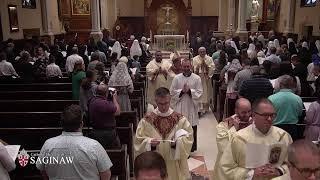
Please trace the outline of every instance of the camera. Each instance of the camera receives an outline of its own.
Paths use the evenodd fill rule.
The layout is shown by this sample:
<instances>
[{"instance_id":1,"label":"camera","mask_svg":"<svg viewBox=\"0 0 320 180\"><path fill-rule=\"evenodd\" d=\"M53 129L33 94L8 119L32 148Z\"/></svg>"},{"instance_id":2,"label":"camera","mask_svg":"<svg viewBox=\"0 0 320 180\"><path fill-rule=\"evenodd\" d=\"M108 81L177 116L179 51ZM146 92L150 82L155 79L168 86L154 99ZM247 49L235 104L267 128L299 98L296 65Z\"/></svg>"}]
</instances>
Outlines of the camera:
<instances>
[{"instance_id":1,"label":"camera","mask_svg":"<svg viewBox=\"0 0 320 180\"><path fill-rule=\"evenodd\" d=\"M107 100L112 101L113 100L113 96L116 92L116 89L111 87L109 87L108 90Z\"/></svg>"}]
</instances>

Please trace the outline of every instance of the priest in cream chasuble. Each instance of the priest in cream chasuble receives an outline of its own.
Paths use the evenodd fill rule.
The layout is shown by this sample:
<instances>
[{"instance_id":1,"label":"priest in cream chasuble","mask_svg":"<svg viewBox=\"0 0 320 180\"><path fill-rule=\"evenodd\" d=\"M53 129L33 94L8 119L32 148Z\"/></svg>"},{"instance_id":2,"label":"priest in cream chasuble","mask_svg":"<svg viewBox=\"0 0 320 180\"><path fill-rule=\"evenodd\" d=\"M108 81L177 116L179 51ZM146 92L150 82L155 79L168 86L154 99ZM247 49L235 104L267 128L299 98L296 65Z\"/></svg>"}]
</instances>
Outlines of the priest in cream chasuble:
<instances>
[{"instance_id":1,"label":"priest in cream chasuble","mask_svg":"<svg viewBox=\"0 0 320 180\"><path fill-rule=\"evenodd\" d=\"M160 88L156 90L155 100L158 107L154 111L147 114L139 123L136 132L134 143L135 156L136 156L146 151L155 151L161 154L165 160L167 166L168 174L168 180L185 180L190 179L190 175L187 160L190 154L191 148L193 141L193 131L191 126L189 122L185 117L178 113L173 111L170 107L170 99L171 99L169 91L167 88Z\"/></svg>"},{"instance_id":2,"label":"priest in cream chasuble","mask_svg":"<svg viewBox=\"0 0 320 180\"><path fill-rule=\"evenodd\" d=\"M209 105L212 100L213 96L213 88L211 78L215 69L215 66L213 61L211 57L206 54L206 50L204 47L200 47L198 51L199 55L193 58L193 62L192 62L194 70L194 73L200 76L201 78L202 85L203 89L203 93L200 99L200 111L201 113L205 113L209 111Z\"/></svg>"},{"instance_id":3,"label":"priest in cream chasuble","mask_svg":"<svg viewBox=\"0 0 320 180\"><path fill-rule=\"evenodd\" d=\"M259 180L269 180L283 175L287 173L287 148L292 142L291 136L285 131L272 125L272 122L276 115L272 103L267 99L261 99L253 104L253 112L252 116L253 124L235 133L225 149L221 158L218 168L221 168L221 173L217 179L222 180L252 180L250 179Z\"/></svg>"},{"instance_id":4,"label":"priest in cream chasuble","mask_svg":"<svg viewBox=\"0 0 320 180\"><path fill-rule=\"evenodd\" d=\"M168 73L171 66L171 65L172 64L167 61L162 59L162 55L161 51L157 51L155 54L155 59L149 62L147 66L146 67L147 81L148 79L147 90L147 103L154 105L156 107L155 101L154 98L154 94L155 90L161 87L164 87L169 88L168 85Z\"/></svg>"}]
</instances>

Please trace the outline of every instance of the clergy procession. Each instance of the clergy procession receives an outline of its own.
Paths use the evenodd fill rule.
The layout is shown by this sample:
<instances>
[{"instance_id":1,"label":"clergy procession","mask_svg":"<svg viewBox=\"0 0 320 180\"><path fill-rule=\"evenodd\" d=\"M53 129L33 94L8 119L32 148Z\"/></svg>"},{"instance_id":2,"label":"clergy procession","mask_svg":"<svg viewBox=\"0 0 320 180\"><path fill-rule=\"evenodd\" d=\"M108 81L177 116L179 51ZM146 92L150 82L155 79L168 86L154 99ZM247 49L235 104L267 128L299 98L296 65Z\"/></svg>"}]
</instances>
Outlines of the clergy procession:
<instances>
[{"instance_id":1,"label":"clergy procession","mask_svg":"<svg viewBox=\"0 0 320 180\"><path fill-rule=\"evenodd\" d=\"M200 0L45 0L11 0L0 2L0 180L223 180L320 180L320 0Z\"/></svg>"}]
</instances>

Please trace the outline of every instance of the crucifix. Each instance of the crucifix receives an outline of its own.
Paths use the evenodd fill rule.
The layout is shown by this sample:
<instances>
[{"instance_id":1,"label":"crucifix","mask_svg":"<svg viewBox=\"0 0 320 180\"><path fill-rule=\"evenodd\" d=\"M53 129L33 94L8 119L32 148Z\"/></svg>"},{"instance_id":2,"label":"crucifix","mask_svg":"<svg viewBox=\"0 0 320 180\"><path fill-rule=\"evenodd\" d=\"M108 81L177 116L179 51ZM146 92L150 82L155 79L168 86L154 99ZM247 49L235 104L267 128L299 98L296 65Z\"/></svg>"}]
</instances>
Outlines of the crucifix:
<instances>
[{"instance_id":1,"label":"crucifix","mask_svg":"<svg viewBox=\"0 0 320 180\"><path fill-rule=\"evenodd\" d=\"M171 7L167 5L167 6L161 8L166 11L166 17L167 21L166 24L170 24L169 19L170 21L170 10L173 10L173 7Z\"/></svg>"}]
</instances>

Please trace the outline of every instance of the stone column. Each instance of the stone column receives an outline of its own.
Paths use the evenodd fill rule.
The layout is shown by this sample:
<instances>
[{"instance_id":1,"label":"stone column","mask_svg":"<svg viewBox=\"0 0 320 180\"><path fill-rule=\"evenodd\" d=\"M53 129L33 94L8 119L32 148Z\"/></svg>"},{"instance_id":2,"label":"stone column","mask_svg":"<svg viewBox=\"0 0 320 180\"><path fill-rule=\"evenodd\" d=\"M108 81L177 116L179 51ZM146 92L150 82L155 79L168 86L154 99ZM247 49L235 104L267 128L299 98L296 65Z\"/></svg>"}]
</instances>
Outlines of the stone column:
<instances>
[{"instance_id":1,"label":"stone column","mask_svg":"<svg viewBox=\"0 0 320 180\"><path fill-rule=\"evenodd\" d=\"M236 32L241 39L243 40L247 39L248 33L246 27L246 21L247 5L247 0L239 0L239 9L238 13L239 11L238 18L238 28Z\"/></svg>"},{"instance_id":2,"label":"stone column","mask_svg":"<svg viewBox=\"0 0 320 180\"><path fill-rule=\"evenodd\" d=\"M287 17L286 16L287 21L284 31L285 34L293 33L294 29L295 14L296 4L296 0L287 0L288 8L289 6L288 11L286 15Z\"/></svg>"},{"instance_id":3,"label":"stone column","mask_svg":"<svg viewBox=\"0 0 320 180\"><path fill-rule=\"evenodd\" d=\"M92 29L90 35L94 38L95 42L100 41L102 39L103 35L100 29L100 5L99 0L90 0L91 4L91 17Z\"/></svg>"},{"instance_id":4,"label":"stone column","mask_svg":"<svg viewBox=\"0 0 320 180\"><path fill-rule=\"evenodd\" d=\"M50 8L52 5L53 0L43 0L45 1L40 1L42 2L41 5L43 9L42 13L43 19L42 17L43 29L44 34L49 36L50 42L52 44L54 44L54 34L52 28L52 21L53 13L54 13L52 8Z\"/></svg>"},{"instance_id":5,"label":"stone column","mask_svg":"<svg viewBox=\"0 0 320 180\"><path fill-rule=\"evenodd\" d=\"M107 18L108 14L107 6L108 8L107 1L108 0L100 0L101 18L101 29L108 29L108 23L107 20L108 22Z\"/></svg>"},{"instance_id":6,"label":"stone column","mask_svg":"<svg viewBox=\"0 0 320 180\"><path fill-rule=\"evenodd\" d=\"M223 14L224 11L223 6L222 4L224 0L219 0L219 12L218 27L218 31L223 32L223 22L222 18Z\"/></svg>"},{"instance_id":7,"label":"stone column","mask_svg":"<svg viewBox=\"0 0 320 180\"><path fill-rule=\"evenodd\" d=\"M228 24L227 28L228 26L227 31L228 35L233 35L235 24L235 0L228 0Z\"/></svg>"}]
</instances>

